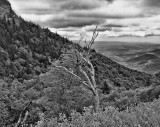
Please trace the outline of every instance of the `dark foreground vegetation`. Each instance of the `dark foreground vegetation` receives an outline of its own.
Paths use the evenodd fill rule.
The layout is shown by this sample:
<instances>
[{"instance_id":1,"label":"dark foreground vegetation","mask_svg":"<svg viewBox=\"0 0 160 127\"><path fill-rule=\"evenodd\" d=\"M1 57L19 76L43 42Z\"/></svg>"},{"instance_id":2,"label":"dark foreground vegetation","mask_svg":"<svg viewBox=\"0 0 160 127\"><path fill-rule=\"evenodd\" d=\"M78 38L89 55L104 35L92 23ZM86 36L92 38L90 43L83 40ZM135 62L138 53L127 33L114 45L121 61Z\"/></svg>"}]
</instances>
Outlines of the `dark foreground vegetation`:
<instances>
[{"instance_id":1,"label":"dark foreground vegetation","mask_svg":"<svg viewBox=\"0 0 160 127\"><path fill-rule=\"evenodd\" d=\"M86 51L86 47L82 47L55 33L50 32L47 28L43 28L31 22L26 22L15 14L6 0L0 0L0 79L0 127L15 127L21 117L21 124L31 125L35 125L39 124L43 127L59 127L57 126L66 127L95 127L112 126L136 126L148 127L152 126L154 127L159 126L159 100L152 102L154 99L158 99L160 94L160 86L159 84L160 80L158 75L151 75L133 70L127 68L114 62L93 50L90 53L91 56L89 60L93 64L95 71L95 78L97 86L96 91L99 95L100 107L103 111L94 112L92 108L86 108L84 111L84 107L95 106L93 94L90 89L84 87L85 76L77 68L75 54L74 50L80 53ZM90 75L89 71L85 71L86 75ZM82 69L85 69L86 64L83 64ZM71 73L73 71L76 76ZM89 76L90 79L93 76Z\"/></svg>"}]
</instances>

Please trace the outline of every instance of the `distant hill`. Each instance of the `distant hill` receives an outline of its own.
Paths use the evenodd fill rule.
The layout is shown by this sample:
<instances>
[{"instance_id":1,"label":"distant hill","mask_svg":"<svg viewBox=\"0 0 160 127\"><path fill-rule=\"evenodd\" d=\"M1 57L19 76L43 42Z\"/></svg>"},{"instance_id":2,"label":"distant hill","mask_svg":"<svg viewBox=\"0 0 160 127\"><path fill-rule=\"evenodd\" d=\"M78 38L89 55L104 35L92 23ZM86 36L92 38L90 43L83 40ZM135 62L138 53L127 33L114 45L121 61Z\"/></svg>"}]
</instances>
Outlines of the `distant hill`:
<instances>
[{"instance_id":1,"label":"distant hill","mask_svg":"<svg viewBox=\"0 0 160 127\"><path fill-rule=\"evenodd\" d=\"M147 53L145 54L144 54L140 56L133 58L132 58L126 61L129 62L140 62L138 63L142 62L147 61L145 62L149 61L147 60L158 59L158 57L156 55Z\"/></svg>"},{"instance_id":2,"label":"distant hill","mask_svg":"<svg viewBox=\"0 0 160 127\"><path fill-rule=\"evenodd\" d=\"M97 42L95 45L95 50L96 48L99 52L108 57L114 61L129 68L138 70L139 71L148 73L153 74L159 71L158 62L160 58L160 52L159 47L160 49L160 44L156 43L152 43L152 41L149 43L135 42L131 43L128 39L128 42L108 42Z\"/></svg>"},{"instance_id":3,"label":"distant hill","mask_svg":"<svg viewBox=\"0 0 160 127\"><path fill-rule=\"evenodd\" d=\"M145 72L154 73L154 74L158 72L159 72L160 68L160 59L154 59L156 60L151 60L150 63L146 64L146 65L143 69Z\"/></svg>"},{"instance_id":4,"label":"distant hill","mask_svg":"<svg viewBox=\"0 0 160 127\"><path fill-rule=\"evenodd\" d=\"M160 61L159 54L160 56L160 51L159 49L155 49L155 50L150 51L147 53L148 52L141 54L143 55L140 55L136 57L132 57L126 61L128 64L131 63L136 67L137 66L139 68L141 68L141 72L142 71L153 74L159 71L160 69Z\"/></svg>"},{"instance_id":5,"label":"distant hill","mask_svg":"<svg viewBox=\"0 0 160 127\"><path fill-rule=\"evenodd\" d=\"M124 65L121 65L100 54L94 54L92 58L93 58L92 60L97 69L97 74L98 80L99 82L105 79L109 79L108 78L114 83L114 86L119 87L123 87L127 89L135 89L137 88L151 85L153 81L152 81L154 78L154 76L152 75L137 71L138 70L133 70L123 66Z\"/></svg>"},{"instance_id":6,"label":"distant hill","mask_svg":"<svg viewBox=\"0 0 160 127\"><path fill-rule=\"evenodd\" d=\"M160 49L156 49L150 52L154 54L156 54L154 55L160 56Z\"/></svg>"}]
</instances>

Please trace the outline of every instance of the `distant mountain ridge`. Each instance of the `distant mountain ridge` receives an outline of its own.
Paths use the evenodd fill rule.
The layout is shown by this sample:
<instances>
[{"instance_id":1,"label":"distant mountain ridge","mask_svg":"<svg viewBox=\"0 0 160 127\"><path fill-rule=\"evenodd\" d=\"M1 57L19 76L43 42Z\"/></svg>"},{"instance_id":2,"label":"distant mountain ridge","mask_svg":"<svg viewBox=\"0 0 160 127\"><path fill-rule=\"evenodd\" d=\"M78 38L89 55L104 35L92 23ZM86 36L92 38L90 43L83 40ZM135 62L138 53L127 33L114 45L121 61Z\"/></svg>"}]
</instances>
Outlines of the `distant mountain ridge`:
<instances>
[{"instance_id":1,"label":"distant mountain ridge","mask_svg":"<svg viewBox=\"0 0 160 127\"><path fill-rule=\"evenodd\" d=\"M160 68L159 69L160 53L160 44L156 43L157 44L151 42L149 43L135 43L117 42L98 42L95 47L100 52L106 56L110 58L114 61L129 68L135 69L140 71L152 74L156 73Z\"/></svg>"},{"instance_id":2,"label":"distant mountain ridge","mask_svg":"<svg viewBox=\"0 0 160 127\"><path fill-rule=\"evenodd\" d=\"M155 54L156 55L160 56L160 49L158 47L157 49L150 51L150 52Z\"/></svg>"},{"instance_id":3,"label":"distant mountain ridge","mask_svg":"<svg viewBox=\"0 0 160 127\"><path fill-rule=\"evenodd\" d=\"M141 62L150 60L154 59L158 59L159 58L155 55L150 53L145 53L147 54L144 54L140 56L133 58L132 58L126 61L129 62L137 62L141 63Z\"/></svg>"}]
</instances>

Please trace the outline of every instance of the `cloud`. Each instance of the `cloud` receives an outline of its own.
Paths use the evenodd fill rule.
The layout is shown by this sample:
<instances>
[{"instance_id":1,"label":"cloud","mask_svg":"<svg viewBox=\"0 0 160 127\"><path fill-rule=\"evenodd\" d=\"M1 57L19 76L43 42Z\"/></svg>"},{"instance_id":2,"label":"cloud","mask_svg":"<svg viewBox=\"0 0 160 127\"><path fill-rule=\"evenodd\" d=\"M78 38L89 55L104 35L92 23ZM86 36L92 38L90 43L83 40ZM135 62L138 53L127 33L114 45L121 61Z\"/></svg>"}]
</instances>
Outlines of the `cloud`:
<instances>
[{"instance_id":1,"label":"cloud","mask_svg":"<svg viewBox=\"0 0 160 127\"><path fill-rule=\"evenodd\" d=\"M100 2L97 0L81 0L77 1L75 0L71 0L66 2L64 2L61 6L60 5L61 9L68 10L87 10L96 8L101 6L101 2Z\"/></svg>"},{"instance_id":2,"label":"cloud","mask_svg":"<svg viewBox=\"0 0 160 127\"><path fill-rule=\"evenodd\" d=\"M72 32L75 31L73 32L78 31L80 31L82 29L79 27L69 27L65 28L61 28L57 30L62 31Z\"/></svg>"},{"instance_id":3,"label":"cloud","mask_svg":"<svg viewBox=\"0 0 160 127\"><path fill-rule=\"evenodd\" d=\"M160 0L143 0L143 4L146 6L155 7L159 7L160 5Z\"/></svg>"},{"instance_id":4,"label":"cloud","mask_svg":"<svg viewBox=\"0 0 160 127\"><path fill-rule=\"evenodd\" d=\"M126 27L126 26L118 24L110 24L104 23L106 24L102 24L98 26L97 30L98 32L111 31L117 31L117 32L122 30L119 29ZM95 25L91 25L93 26L87 26L83 28L85 31L89 32L93 32L95 29Z\"/></svg>"},{"instance_id":5,"label":"cloud","mask_svg":"<svg viewBox=\"0 0 160 127\"><path fill-rule=\"evenodd\" d=\"M147 34L155 34L159 33L159 29L153 29L154 26L160 26L160 10L159 8L160 4L160 0L9 0L12 4L15 11L25 19L33 21L45 27L49 27L53 31L58 31L62 35L67 36L73 36L78 37L82 33L84 34L86 31L86 37L88 37L95 28L96 25L99 25L98 30L101 35L110 36L114 36L133 35L137 36L139 33L139 36L144 36Z\"/></svg>"},{"instance_id":6,"label":"cloud","mask_svg":"<svg viewBox=\"0 0 160 127\"><path fill-rule=\"evenodd\" d=\"M30 15L28 14L41 15L45 15L52 14L54 18L55 17L58 15L64 15L69 18L86 17L90 20L92 20L89 18L124 18L137 17L142 16L142 14L140 10L128 2L123 0L117 0L119 1L110 2L113 0L26 0L14 0L17 5L16 10L21 14ZM11 1L13 0L9 0Z\"/></svg>"},{"instance_id":7,"label":"cloud","mask_svg":"<svg viewBox=\"0 0 160 127\"><path fill-rule=\"evenodd\" d=\"M127 27L124 25L122 25L118 23L117 24L115 23L116 24L110 23L106 24L104 24L101 26L106 27L119 27L117 28L122 27Z\"/></svg>"},{"instance_id":8,"label":"cloud","mask_svg":"<svg viewBox=\"0 0 160 127\"><path fill-rule=\"evenodd\" d=\"M98 25L105 22L105 21L104 19L94 18L79 18L69 17L71 18L63 17L59 17L59 18L57 17L56 19L52 19L44 23L39 22L44 26L47 26L48 24L48 27L60 28L73 27L83 27L89 25Z\"/></svg>"},{"instance_id":9,"label":"cloud","mask_svg":"<svg viewBox=\"0 0 160 127\"><path fill-rule=\"evenodd\" d=\"M122 0L118 0L120 1L116 1L111 4L112 3L104 2L104 0L101 4L101 6L94 9L86 10L76 10L67 12L68 17L69 16L78 17L90 17L107 18L118 18L118 19L122 18L126 18L141 17L143 16L143 14L140 9L139 9L130 2L128 3L129 2ZM128 4L130 3L131 3L132 4Z\"/></svg>"},{"instance_id":10,"label":"cloud","mask_svg":"<svg viewBox=\"0 0 160 127\"><path fill-rule=\"evenodd\" d=\"M49 22L47 21L52 19L52 15L50 14L39 15L33 14L21 14L22 17L26 19L24 20L33 21L38 23L42 23Z\"/></svg>"},{"instance_id":11,"label":"cloud","mask_svg":"<svg viewBox=\"0 0 160 127\"><path fill-rule=\"evenodd\" d=\"M135 36L139 37L154 36L159 36L160 34L160 32L159 27L149 27L151 28L144 26L128 26L126 27L116 27L112 28L112 31L106 31L102 33L105 37L116 37L120 36L118 37L127 36Z\"/></svg>"},{"instance_id":12,"label":"cloud","mask_svg":"<svg viewBox=\"0 0 160 127\"><path fill-rule=\"evenodd\" d=\"M100 26L98 26L97 31L99 32L103 32L107 30L110 31L112 31L112 28ZM88 26L83 28L85 31L89 32L93 32L94 31L96 27L93 25L92 26Z\"/></svg>"}]
</instances>

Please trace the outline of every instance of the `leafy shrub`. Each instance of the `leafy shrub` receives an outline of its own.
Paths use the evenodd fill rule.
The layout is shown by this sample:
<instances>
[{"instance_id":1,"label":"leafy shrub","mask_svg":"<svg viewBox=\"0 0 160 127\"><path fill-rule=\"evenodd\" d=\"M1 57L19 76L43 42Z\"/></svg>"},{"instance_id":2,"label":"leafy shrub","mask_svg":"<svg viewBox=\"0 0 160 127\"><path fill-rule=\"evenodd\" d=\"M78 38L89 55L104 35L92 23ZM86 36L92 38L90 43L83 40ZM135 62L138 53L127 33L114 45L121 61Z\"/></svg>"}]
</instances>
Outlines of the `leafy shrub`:
<instances>
[{"instance_id":1,"label":"leafy shrub","mask_svg":"<svg viewBox=\"0 0 160 127\"><path fill-rule=\"evenodd\" d=\"M135 107L130 108L121 112L120 112L116 109L112 107L109 107L105 108L105 111L101 111L97 113L92 113L92 108L86 108L84 113L82 114L73 111L70 118L68 120L65 115L61 114L60 115L59 119L56 118L48 119L43 118L41 121L40 127L159 127L160 125L160 100L154 100L156 101L146 103L142 103Z\"/></svg>"}]
</instances>

